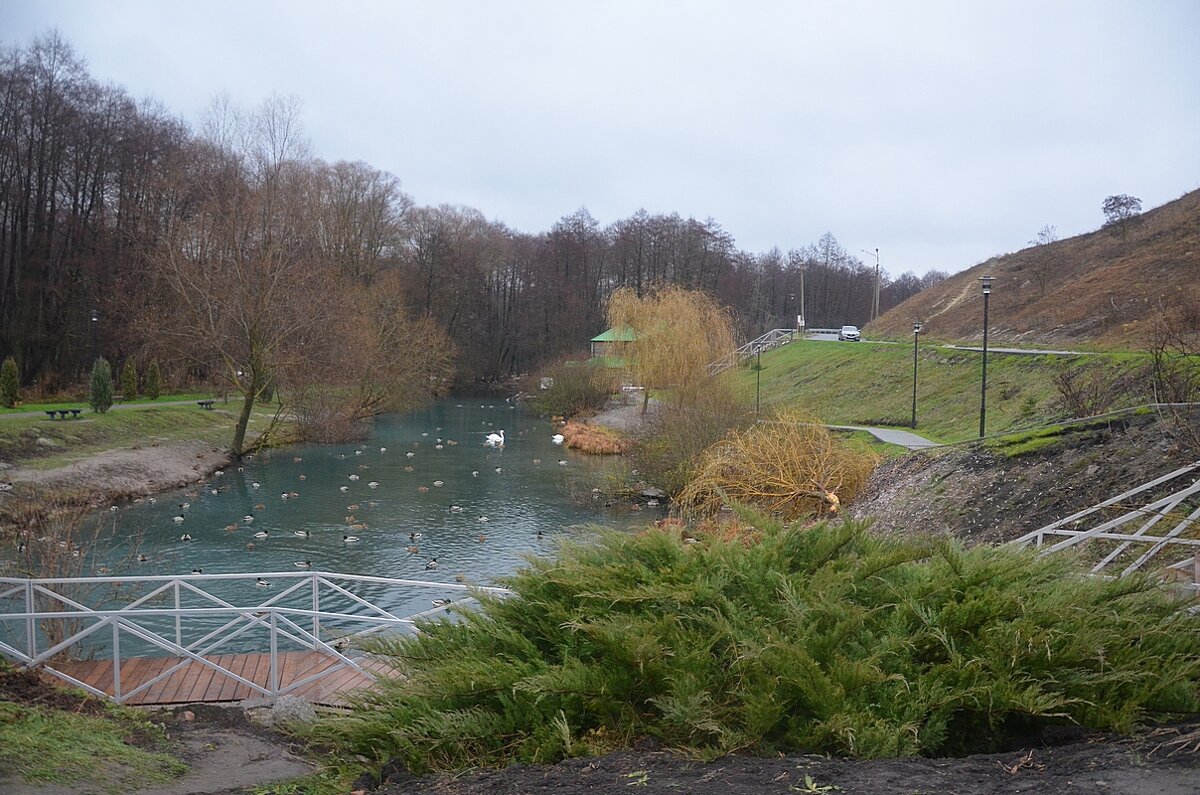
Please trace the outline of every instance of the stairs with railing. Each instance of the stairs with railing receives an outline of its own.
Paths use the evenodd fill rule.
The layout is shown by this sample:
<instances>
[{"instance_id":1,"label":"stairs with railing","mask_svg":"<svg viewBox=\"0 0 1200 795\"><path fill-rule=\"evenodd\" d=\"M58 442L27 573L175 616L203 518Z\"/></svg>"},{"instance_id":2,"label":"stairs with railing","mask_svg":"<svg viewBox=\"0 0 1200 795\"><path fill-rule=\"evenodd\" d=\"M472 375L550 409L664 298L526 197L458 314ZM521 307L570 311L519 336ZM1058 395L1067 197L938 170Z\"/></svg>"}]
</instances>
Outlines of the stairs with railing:
<instances>
[{"instance_id":1,"label":"stairs with railing","mask_svg":"<svg viewBox=\"0 0 1200 795\"><path fill-rule=\"evenodd\" d=\"M789 328L777 328L769 331L759 337L744 344L728 355L716 361L709 364L708 368L710 376L715 376L736 365L747 358L785 345L796 339L797 330Z\"/></svg>"}]
</instances>

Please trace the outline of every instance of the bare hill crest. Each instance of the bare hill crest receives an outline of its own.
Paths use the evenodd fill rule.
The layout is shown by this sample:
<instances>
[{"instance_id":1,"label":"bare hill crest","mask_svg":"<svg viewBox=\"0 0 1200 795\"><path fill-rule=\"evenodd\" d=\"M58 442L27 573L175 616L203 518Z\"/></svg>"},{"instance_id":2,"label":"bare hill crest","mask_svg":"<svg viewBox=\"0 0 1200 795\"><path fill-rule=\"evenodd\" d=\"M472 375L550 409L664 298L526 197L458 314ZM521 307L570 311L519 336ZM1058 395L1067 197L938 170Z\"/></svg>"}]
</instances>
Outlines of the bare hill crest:
<instances>
[{"instance_id":1,"label":"bare hill crest","mask_svg":"<svg viewBox=\"0 0 1200 795\"><path fill-rule=\"evenodd\" d=\"M1147 341L1155 318L1184 298L1199 294L1197 279L1200 274L1200 193L1200 189L1138 216L1123 239L1119 231L1108 228L989 259L918 294L878 318L869 328L878 335L910 335L913 320L922 320L932 338L974 341L982 336L982 296L978 278L986 273L996 277L990 301L990 339L999 342L1070 344L1085 341L1107 347L1138 348Z\"/></svg>"}]
</instances>

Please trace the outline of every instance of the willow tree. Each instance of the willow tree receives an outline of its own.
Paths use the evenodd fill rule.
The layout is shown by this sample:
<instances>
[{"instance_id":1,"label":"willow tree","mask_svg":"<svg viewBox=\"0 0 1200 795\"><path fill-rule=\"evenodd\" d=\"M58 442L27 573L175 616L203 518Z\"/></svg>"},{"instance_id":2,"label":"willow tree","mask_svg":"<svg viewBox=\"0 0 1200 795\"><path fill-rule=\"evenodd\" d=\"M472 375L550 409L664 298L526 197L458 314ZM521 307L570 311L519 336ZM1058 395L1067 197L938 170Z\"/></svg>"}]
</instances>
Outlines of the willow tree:
<instances>
[{"instance_id":1,"label":"willow tree","mask_svg":"<svg viewBox=\"0 0 1200 795\"><path fill-rule=\"evenodd\" d=\"M732 353L735 348L732 317L710 294L665 284L639 297L633 289L622 288L613 293L609 301L608 318L612 327L631 330L633 339L622 344L625 367L630 377L645 388L642 411L647 409L650 389L671 390L675 403L686 405L714 386L709 370L710 364Z\"/></svg>"}]
</instances>

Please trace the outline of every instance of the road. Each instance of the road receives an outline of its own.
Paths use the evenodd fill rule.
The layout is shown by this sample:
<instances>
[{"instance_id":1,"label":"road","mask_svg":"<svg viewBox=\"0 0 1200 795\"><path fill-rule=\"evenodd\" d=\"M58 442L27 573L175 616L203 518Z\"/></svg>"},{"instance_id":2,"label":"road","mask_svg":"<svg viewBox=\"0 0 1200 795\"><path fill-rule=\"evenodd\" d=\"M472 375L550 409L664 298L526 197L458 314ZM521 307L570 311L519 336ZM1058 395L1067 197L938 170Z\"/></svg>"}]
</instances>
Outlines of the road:
<instances>
[{"instance_id":1,"label":"road","mask_svg":"<svg viewBox=\"0 0 1200 795\"><path fill-rule=\"evenodd\" d=\"M1051 349L1027 349L989 346L988 352L1000 354L1049 355L1058 356L1072 356L1089 355L1088 352L1082 351ZM838 341L837 333L811 333L805 335L805 339L817 341ZM982 346L972 346L944 344L936 346L947 349L977 352L982 352ZM901 344L897 341L889 340L868 340L864 338L861 342L870 342L874 344Z\"/></svg>"}]
</instances>

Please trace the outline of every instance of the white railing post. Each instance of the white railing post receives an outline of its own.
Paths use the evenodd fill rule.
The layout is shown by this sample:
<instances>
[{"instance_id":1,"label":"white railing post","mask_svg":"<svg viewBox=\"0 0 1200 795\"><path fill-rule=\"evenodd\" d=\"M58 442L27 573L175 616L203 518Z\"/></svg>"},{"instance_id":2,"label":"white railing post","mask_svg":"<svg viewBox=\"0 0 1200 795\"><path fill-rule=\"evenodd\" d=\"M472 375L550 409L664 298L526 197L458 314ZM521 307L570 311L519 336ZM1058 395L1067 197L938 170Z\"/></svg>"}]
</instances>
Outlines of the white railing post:
<instances>
[{"instance_id":1,"label":"white railing post","mask_svg":"<svg viewBox=\"0 0 1200 795\"><path fill-rule=\"evenodd\" d=\"M318 647L320 627L319 612L320 608L319 595L319 585L317 572L311 573L312 595L312 609L313 613L312 622L312 630L313 640L312 647L315 651Z\"/></svg>"},{"instance_id":2,"label":"white railing post","mask_svg":"<svg viewBox=\"0 0 1200 795\"><path fill-rule=\"evenodd\" d=\"M275 608L270 608L270 681L269 686L272 703L276 700L279 688L277 656L277 614Z\"/></svg>"},{"instance_id":3,"label":"white railing post","mask_svg":"<svg viewBox=\"0 0 1200 795\"><path fill-rule=\"evenodd\" d=\"M112 624L113 630L112 650L113 656L113 677L114 699L118 704L122 702L122 692L120 674L121 674L119 633L120 625L120 619L114 616Z\"/></svg>"},{"instance_id":4,"label":"white railing post","mask_svg":"<svg viewBox=\"0 0 1200 795\"><path fill-rule=\"evenodd\" d=\"M173 584L174 596L174 606L176 611L175 622L175 641L177 646L182 646L182 617L179 611L181 607L179 581L176 579Z\"/></svg>"},{"instance_id":5,"label":"white railing post","mask_svg":"<svg viewBox=\"0 0 1200 795\"><path fill-rule=\"evenodd\" d=\"M31 660L37 657L36 646L36 620L32 617L35 612L34 605L34 588L32 580L26 581L26 612L29 617L26 619L27 645L28 655Z\"/></svg>"}]
</instances>

